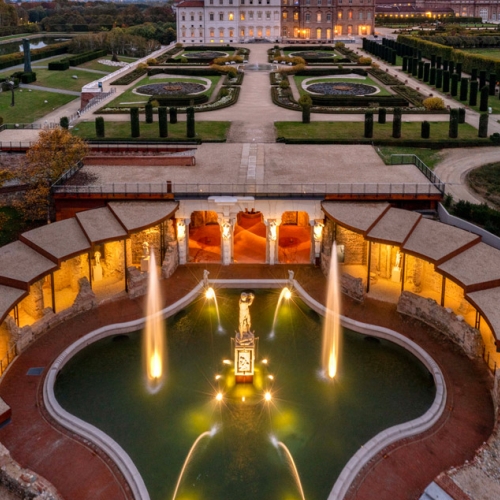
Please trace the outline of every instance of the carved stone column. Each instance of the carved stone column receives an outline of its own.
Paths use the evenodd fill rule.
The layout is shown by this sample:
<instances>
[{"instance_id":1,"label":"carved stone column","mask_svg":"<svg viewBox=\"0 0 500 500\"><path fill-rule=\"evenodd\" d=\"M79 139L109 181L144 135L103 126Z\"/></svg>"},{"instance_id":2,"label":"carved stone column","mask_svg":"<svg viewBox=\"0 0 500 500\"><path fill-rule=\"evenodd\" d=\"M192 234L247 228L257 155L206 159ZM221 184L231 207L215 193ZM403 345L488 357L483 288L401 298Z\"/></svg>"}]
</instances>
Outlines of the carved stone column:
<instances>
[{"instance_id":1,"label":"carved stone column","mask_svg":"<svg viewBox=\"0 0 500 500\"><path fill-rule=\"evenodd\" d=\"M233 235L234 227L231 219L226 218L222 218L219 223L221 228L221 259L223 265L231 265L233 258Z\"/></svg>"},{"instance_id":2,"label":"carved stone column","mask_svg":"<svg viewBox=\"0 0 500 500\"><path fill-rule=\"evenodd\" d=\"M278 262L278 257L277 253L278 249L278 234L279 224L276 219L269 219L265 221L267 227L268 259L269 265L273 265Z\"/></svg>"},{"instance_id":3,"label":"carved stone column","mask_svg":"<svg viewBox=\"0 0 500 500\"><path fill-rule=\"evenodd\" d=\"M190 219L177 219L176 225L177 229L177 237L179 256L179 264L181 265L186 264L188 260L189 248L189 227Z\"/></svg>"}]
</instances>

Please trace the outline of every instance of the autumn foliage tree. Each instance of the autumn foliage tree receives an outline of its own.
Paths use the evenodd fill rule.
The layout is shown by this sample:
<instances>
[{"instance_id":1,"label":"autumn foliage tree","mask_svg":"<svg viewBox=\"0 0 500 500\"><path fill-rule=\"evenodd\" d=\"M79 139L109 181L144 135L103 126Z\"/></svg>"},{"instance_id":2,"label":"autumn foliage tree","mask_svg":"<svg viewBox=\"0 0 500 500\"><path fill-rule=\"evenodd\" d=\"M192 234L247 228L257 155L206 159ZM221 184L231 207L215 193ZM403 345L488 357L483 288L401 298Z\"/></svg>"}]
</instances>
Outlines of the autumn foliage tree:
<instances>
[{"instance_id":1,"label":"autumn foliage tree","mask_svg":"<svg viewBox=\"0 0 500 500\"><path fill-rule=\"evenodd\" d=\"M22 199L17 201L16 205L25 220L37 220L50 219L52 207L51 188L52 184L65 172L86 156L88 149L86 142L79 138L74 136L67 130L63 128L49 130L42 130L39 135L39 139L26 153L27 164L19 171L17 176L21 182L29 186Z\"/></svg>"}]
</instances>

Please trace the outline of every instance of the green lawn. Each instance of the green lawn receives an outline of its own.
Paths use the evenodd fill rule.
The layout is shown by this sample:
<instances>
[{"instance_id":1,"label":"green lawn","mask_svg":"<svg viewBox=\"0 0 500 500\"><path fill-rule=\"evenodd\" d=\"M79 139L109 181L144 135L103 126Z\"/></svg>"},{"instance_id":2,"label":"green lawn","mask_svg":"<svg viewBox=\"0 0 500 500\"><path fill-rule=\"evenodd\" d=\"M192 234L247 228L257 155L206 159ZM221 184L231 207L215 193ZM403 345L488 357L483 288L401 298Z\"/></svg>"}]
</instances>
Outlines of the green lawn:
<instances>
[{"instance_id":1,"label":"green lawn","mask_svg":"<svg viewBox=\"0 0 500 500\"><path fill-rule=\"evenodd\" d=\"M330 139L349 140L356 140L364 137L364 122L315 122L313 121L309 124L303 124L300 122L275 122L278 137L298 139L315 139L326 140ZM448 139L449 122L431 122L430 135L430 140L445 140L458 143L462 140L467 139L478 139L477 134L477 129L467 124L459 124L459 139ZM420 139L421 129L421 122L403 122L402 129L401 140ZM391 139L398 142L398 139L392 139L392 122L384 124L374 123L374 127L373 140Z\"/></svg>"},{"instance_id":2,"label":"green lawn","mask_svg":"<svg viewBox=\"0 0 500 500\"><path fill-rule=\"evenodd\" d=\"M500 49L498 48L478 48L474 49L459 49L461 50L468 53L480 55L494 59L499 59L500 61Z\"/></svg>"},{"instance_id":3,"label":"green lawn","mask_svg":"<svg viewBox=\"0 0 500 500\"><path fill-rule=\"evenodd\" d=\"M81 91L82 86L99 78L98 74L91 73L79 70L75 68L69 68L68 70L62 71L50 71L47 69L36 69L37 80L32 84L44 87L76 91ZM77 80L72 78L73 74L77 76Z\"/></svg>"},{"instance_id":4,"label":"green lawn","mask_svg":"<svg viewBox=\"0 0 500 500\"><path fill-rule=\"evenodd\" d=\"M11 91L0 93L0 115L3 119L5 123L30 123L42 117L57 108L75 99L80 99L70 95L35 90L31 91L25 89L17 89L15 92L15 106L11 108Z\"/></svg>"},{"instance_id":5,"label":"green lawn","mask_svg":"<svg viewBox=\"0 0 500 500\"><path fill-rule=\"evenodd\" d=\"M442 158L442 151L433 149L423 148L392 147L388 146L381 146L379 149L386 163L390 165L390 156L398 154L414 154L420 158L432 171L441 160Z\"/></svg>"},{"instance_id":6,"label":"green lawn","mask_svg":"<svg viewBox=\"0 0 500 500\"><path fill-rule=\"evenodd\" d=\"M313 83L332 82L340 82L357 83L369 85L373 86L381 90L378 94L373 94L373 96L389 96L393 95L387 90L374 80L368 77L352 78L343 78L343 75L336 76L320 77L315 78L310 75L308 76L295 76L293 77L300 94L301 95L308 94L302 87L302 83L304 80L314 78L314 81L310 81L309 84Z\"/></svg>"},{"instance_id":7,"label":"green lawn","mask_svg":"<svg viewBox=\"0 0 500 500\"><path fill-rule=\"evenodd\" d=\"M196 138L204 141L213 140L224 140L229 130L230 122L201 122L196 122L195 128L196 130ZM105 121L106 139L131 139L131 129L130 122L119 122ZM154 118L155 122L151 124L147 124L143 121L140 122L141 139L146 139L159 141L164 140L159 137L158 117L155 114ZM94 122L83 122L76 125L72 130L73 134L86 139L91 140L96 139ZM187 140L186 133L186 122L182 121L175 124L168 124L168 140Z\"/></svg>"},{"instance_id":8,"label":"green lawn","mask_svg":"<svg viewBox=\"0 0 500 500\"><path fill-rule=\"evenodd\" d=\"M467 181L470 187L493 204L494 204L497 209L500 209L500 163L494 163L485 165L470 171L467 176Z\"/></svg>"},{"instance_id":9,"label":"green lawn","mask_svg":"<svg viewBox=\"0 0 500 500\"><path fill-rule=\"evenodd\" d=\"M121 107L140 106L146 104L150 96L134 94L133 90L138 87L152 83L173 82L200 83L204 84L204 82L194 78L181 78L169 75L165 75L165 78L157 78L145 77L129 89L109 103L106 107ZM209 77L203 77L210 80L212 84L208 90L204 94L210 97L221 76L211 76Z\"/></svg>"},{"instance_id":10,"label":"green lawn","mask_svg":"<svg viewBox=\"0 0 500 500\"><path fill-rule=\"evenodd\" d=\"M110 66L98 63L98 60L111 60L112 56L105 56L107 57L102 57L92 61L87 62L78 66L78 68L85 69L89 69L101 71L108 73L111 73L120 69L120 67L116 66ZM123 56L119 56L119 61L128 63L133 62L137 60L137 58L127 57Z\"/></svg>"}]
</instances>

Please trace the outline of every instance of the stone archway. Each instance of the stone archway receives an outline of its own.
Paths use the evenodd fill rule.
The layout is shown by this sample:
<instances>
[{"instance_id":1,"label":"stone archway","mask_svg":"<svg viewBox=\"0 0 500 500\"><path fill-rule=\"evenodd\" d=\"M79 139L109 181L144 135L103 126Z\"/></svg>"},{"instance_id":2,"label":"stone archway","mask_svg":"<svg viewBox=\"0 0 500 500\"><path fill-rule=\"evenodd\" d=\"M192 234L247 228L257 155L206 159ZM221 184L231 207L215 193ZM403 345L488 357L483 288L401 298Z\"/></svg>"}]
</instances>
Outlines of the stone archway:
<instances>
[{"instance_id":1,"label":"stone archway","mask_svg":"<svg viewBox=\"0 0 500 500\"><path fill-rule=\"evenodd\" d=\"M189 225L189 262L221 262L221 231L218 219L218 214L214 211L194 211L191 215L191 221Z\"/></svg>"},{"instance_id":2,"label":"stone archway","mask_svg":"<svg viewBox=\"0 0 500 500\"><path fill-rule=\"evenodd\" d=\"M237 220L234 231L234 239L233 254L235 263L266 263L266 248L267 244L266 239L266 227L263 221L263 216L261 212L253 210L249 212L239 212L237 216Z\"/></svg>"},{"instance_id":3,"label":"stone archway","mask_svg":"<svg viewBox=\"0 0 500 500\"><path fill-rule=\"evenodd\" d=\"M287 211L282 214L281 223L279 227L278 250L278 259L280 263L302 263L306 264L311 262L311 228L308 213L301 211Z\"/></svg>"}]
</instances>

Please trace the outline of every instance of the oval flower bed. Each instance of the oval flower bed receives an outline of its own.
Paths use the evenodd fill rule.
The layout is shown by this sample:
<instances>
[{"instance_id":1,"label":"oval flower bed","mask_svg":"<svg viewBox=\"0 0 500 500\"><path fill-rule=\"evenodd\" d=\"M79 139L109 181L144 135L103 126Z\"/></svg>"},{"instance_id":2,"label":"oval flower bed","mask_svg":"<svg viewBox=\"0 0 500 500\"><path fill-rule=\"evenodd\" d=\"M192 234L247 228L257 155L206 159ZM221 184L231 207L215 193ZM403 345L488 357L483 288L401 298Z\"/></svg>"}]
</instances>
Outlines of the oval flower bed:
<instances>
[{"instance_id":1,"label":"oval flower bed","mask_svg":"<svg viewBox=\"0 0 500 500\"><path fill-rule=\"evenodd\" d=\"M347 82L324 82L320 83L314 83L308 86L306 90L313 93L324 95L345 95L356 96L373 94L379 91L377 88L373 86L364 84Z\"/></svg>"},{"instance_id":2,"label":"oval flower bed","mask_svg":"<svg viewBox=\"0 0 500 500\"><path fill-rule=\"evenodd\" d=\"M203 92L206 90L206 86L201 84L189 82L173 82L169 83L158 83L145 85L137 88L136 92L140 94L151 95L173 95L178 96L190 94L195 94Z\"/></svg>"}]
</instances>

